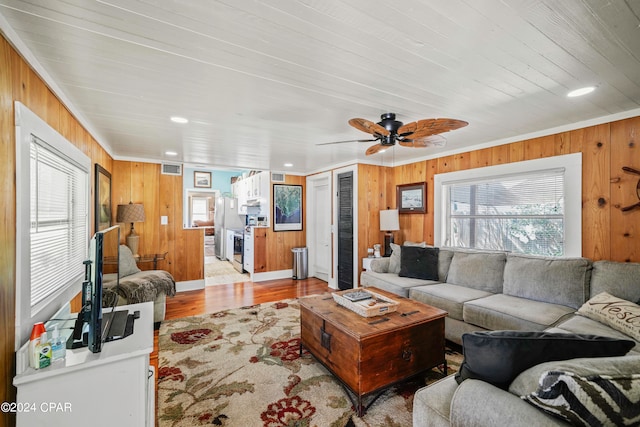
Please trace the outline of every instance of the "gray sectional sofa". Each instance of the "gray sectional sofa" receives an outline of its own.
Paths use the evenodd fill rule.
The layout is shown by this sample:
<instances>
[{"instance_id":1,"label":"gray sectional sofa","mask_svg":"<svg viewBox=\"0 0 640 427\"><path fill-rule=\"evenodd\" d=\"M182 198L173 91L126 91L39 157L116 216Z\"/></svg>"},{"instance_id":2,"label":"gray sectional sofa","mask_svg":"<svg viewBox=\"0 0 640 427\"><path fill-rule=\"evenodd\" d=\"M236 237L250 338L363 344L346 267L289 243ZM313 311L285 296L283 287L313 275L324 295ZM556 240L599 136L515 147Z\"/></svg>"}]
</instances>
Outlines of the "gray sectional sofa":
<instances>
[{"instance_id":1,"label":"gray sectional sofa","mask_svg":"<svg viewBox=\"0 0 640 427\"><path fill-rule=\"evenodd\" d=\"M380 258L371 262L371 268L361 274L360 286L372 286L446 310L449 314L445 321L445 338L462 345L462 334L478 331L516 330L600 335L636 341L635 346L625 357L611 358L575 359L564 363L585 374L606 373L610 371L640 374L640 340L622 332L614 323L596 320L582 312L586 302L604 292L633 303L640 301L640 264L605 261L592 261L586 258L551 258L500 252L439 248L437 277L430 280L399 276L398 246L394 246L396 253L390 258ZM566 425L562 420L548 415L521 399L521 393L535 391L541 369L556 369L560 362L549 362L525 371L515 380L509 390L503 390L479 380L467 379L460 384L451 376L418 391L414 398L414 426L477 425Z\"/></svg>"}]
</instances>

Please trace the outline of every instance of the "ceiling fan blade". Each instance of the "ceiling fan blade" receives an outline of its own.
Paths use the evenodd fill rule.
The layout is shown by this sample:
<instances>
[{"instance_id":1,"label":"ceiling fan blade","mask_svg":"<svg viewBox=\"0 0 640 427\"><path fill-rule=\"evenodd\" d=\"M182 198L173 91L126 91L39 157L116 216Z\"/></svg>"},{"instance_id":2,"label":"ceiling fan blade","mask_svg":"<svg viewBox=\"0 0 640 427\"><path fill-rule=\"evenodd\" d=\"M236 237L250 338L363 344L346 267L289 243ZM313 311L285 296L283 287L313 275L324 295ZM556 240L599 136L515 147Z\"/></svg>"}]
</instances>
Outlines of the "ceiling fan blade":
<instances>
[{"instance_id":1,"label":"ceiling fan blade","mask_svg":"<svg viewBox=\"0 0 640 427\"><path fill-rule=\"evenodd\" d=\"M439 135L432 135L413 139L408 139L406 138L398 141L400 145L407 147L419 148L439 146L443 146L446 144L446 140L443 136Z\"/></svg>"},{"instance_id":2,"label":"ceiling fan blade","mask_svg":"<svg viewBox=\"0 0 640 427\"><path fill-rule=\"evenodd\" d=\"M389 136L389 131L383 127L378 124L365 119L359 118L354 118L349 120L349 124L357 129L370 134L374 135Z\"/></svg>"},{"instance_id":3,"label":"ceiling fan blade","mask_svg":"<svg viewBox=\"0 0 640 427\"><path fill-rule=\"evenodd\" d=\"M411 139L415 139L428 136L442 133L468 126L468 122L460 120L447 118L437 118L435 119L424 119L404 125L398 129L398 135L408 137Z\"/></svg>"},{"instance_id":4,"label":"ceiling fan blade","mask_svg":"<svg viewBox=\"0 0 640 427\"><path fill-rule=\"evenodd\" d=\"M338 141L332 142L315 144L318 145L324 145L339 144L343 143L360 142L371 142L379 140L377 139L362 139L358 140L352 140Z\"/></svg>"},{"instance_id":5,"label":"ceiling fan blade","mask_svg":"<svg viewBox=\"0 0 640 427\"><path fill-rule=\"evenodd\" d=\"M377 144L368 148L365 153L367 156L370 155L375 154L379 152L385 151L388 147L391 147L388 145Z\"/></svg>"}]
</instances>

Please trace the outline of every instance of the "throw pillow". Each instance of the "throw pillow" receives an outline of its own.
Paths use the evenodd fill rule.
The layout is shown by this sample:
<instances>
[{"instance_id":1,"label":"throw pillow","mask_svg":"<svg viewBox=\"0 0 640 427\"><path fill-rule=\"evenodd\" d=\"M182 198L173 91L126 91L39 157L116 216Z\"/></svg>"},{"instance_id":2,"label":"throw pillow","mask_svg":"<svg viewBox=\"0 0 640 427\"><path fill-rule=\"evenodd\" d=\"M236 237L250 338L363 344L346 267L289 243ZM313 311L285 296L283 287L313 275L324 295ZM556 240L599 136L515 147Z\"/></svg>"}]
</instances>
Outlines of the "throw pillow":
<instances>
[{"instance_id":1,"label":"throw pillow","mask_svg":"<svg viewBox=\"0 0 640 427\"><path fill-rule=\"evenodd\" d=\"M415 278L429 280L438 280L438 259L439 249L430 247L420 247L406 246L401 251L401 264L399 276L404 277Z\"/></svg>"},{"instance_id":2,"label":"throw pillow","mask_svg":"<svg viewBox=\"0 0 640 427\"><path fill-rule=\"evenodd\" d=\"M640 417L640 374L635 374L623 376L615 376L597 375L582 377L571 372L557 371L549 371L541 374L538 390L531 394L521 398L555 417L559 417L575 426L622 426L637 425Z\"/></svg>"},{"instance_id":3,"label":"throw pillow","mask_svg":"<svg viewBox=\"0 0 640 427\"><path fill-rule=\"evenodd\" d=\"M401 260L401 246L394 243L390 243L392 251L389 261L389 265L388 272L391 273L398 274L400 270Z\"/></svg>"},{"instance_id":4,"label":"throw pillow","mask_svg":"<svg viewBox=\"0 0 640 427\"><path fill-rule=\"evenodd\" d=\"M389 266L388 271L390 273L399 274L401 266L401 246L394 243L390 243L392 251L389 262ZM410 241L405 241L403 245L405 247L409 246L426 247L426 242L415 243Z\"/></svg>"},{"instance_id":5,"label":"throw pillow","mask_svg":"<svg viewBox=\"0 0 640 427\"><path fill-rule=\"evenodd\" d=\"M606 292L602 292L592 298L581 306L577 313L584 316L605 324L633 338L637 341L640 341L640 305L634 303L614 296Z\"/></svg>"},{"instance_id":6,"label":"throw pillow","mask_svg":"<svg viewBox=\"0 0 640 427\"><path fill-rule=\"evenodd\" d=\"M119 252L119 258L118 275L120 278L131 275L137 273L141 271L137 266L135 259L129 247L125 245L120 245Z\"/></svg>"},{"instance_id":7,"label":"throw pillow","mask_svg":"<svg viewBox=\"0 0 640 427\"><path fill-rule=\"evenodd\" d=\"M597 357L620 356L624 355L635 346L635 341L592 335L539 332L505 331L470 332L462 335L463 353L464 359L455 377L458 384L468 378L479 379L506 390L518 374L531 367L544 362L572 359L582 357Z\"/></svg>"}]
</instances>

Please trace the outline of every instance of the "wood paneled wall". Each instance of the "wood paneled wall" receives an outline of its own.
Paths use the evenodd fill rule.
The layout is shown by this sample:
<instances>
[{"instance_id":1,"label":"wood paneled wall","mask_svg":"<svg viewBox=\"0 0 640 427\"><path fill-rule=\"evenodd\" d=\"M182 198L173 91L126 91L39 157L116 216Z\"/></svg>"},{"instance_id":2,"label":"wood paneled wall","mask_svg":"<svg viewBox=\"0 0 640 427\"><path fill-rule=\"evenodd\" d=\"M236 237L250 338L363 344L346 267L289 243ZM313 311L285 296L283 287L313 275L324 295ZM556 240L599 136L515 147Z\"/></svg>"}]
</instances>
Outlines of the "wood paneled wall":
<instances>
[{"instance_id":1,"label":"wood paneled wall","mask_svg":"<svg viewBox=\"0 0 640 427\"><path fill-rule=\"evenodd\" d=\"M142 255L168 252L166 260L158 262L157 268L169 271L177 281L199 280L204 278L204 229L183 229L183 176L161 175L161 164L121 161L114 161L112 177L112 211L114 216L111 222L115 224L117 204L142 203L145 209L145 222L134 224L136 233L140 235L140 244L138 252ZM130 230L130 223L121 224L121 238L123 243ZM138 265L143 269L153 269L153 263ZM161 225L161 216L167 216L168 225Z\"/></svg>"},{"instance_id":2,"label":"wood paneled wall","mask_svg":"<svg viewBox=\"0 0 640 427\"><path fill-rule=\"evenodd\" d=\"M277 232L273 231L273 214L271 214L271 222L266 234L266 272L284 270L292 268L293 260L293 254L290 250L295 247L301 247L306 245L306 208L306 195L305 186L306 178L302 176L286 175L285 184L296 185L303 185L302 195L303 199L303 231L285 231ZM271 185L271 199L273 202L273 185ZM271 208L273 212L273 204Z\"/></svg>"},{"instance_id":3,"label":"wood paneled wall","mask_svg":"<svg viewBox=\"0 0 640 427\"><path fill-rule=\"evenodd\" d=\"M434 242L433 230L434 218L433 180L434 174L581 152L583 165L582 182L582 255L594 260L606 259L625 262L640 262L640 209L624 212L619 209L639 201L635 191L639 176L621 171L624 165L640 170L640 149L637 137L640 132L640 116L557 134L469 152L394 167L388 175L388 167L359 166L359 194L368 196L366 200L360 199L359 221L360 243L358 250L361 257L366 257L366 248L383 241L383 234L379 230L379 210L384 206L396 207L396 185L423 182L427 182L427 214L400 214L400 231L396 233L396 243L404 240Z\"/></svg>"},{"instance_id":4,"label":"wood paneled wall","mask_svg":"<svg viewBox=\"0 0 640 427\"><path fill-rule=\"evenodd\" d=\"M158 263L158 268L168 270L177 281L199 280L204 278L204 231L200 229L183 229L182 223L183 207L182 176L161 175L159 164L122 161L114 161L112 177L112 222L114 223L118 204L125 204L131 202L144 204L146 221L142 223L133 224L140 237L139 254L145 254L169 252L167 260ZM291 269L293 259L291 248L305 245L306 239L305 229L306 213L303 209L303 231L274 232L271 226L266 232L266 267L263 272ZM287 175L285 183L295 185L305 185L305 176ZM130 224L121 224L121 236L123 243L129 232ZM160 216L168 216L168 225L160 225ZM140 268L152 268L152 264L147 265L141 264ZM305 194L303 190L303 207Z\"/></svg>"},{"instance_id":5,"label":"wood paneled wall","mask_svg":"<svg viewBox=\"0 0 640 427\"><path fill-rule=\"evenodd\" d=\"M113 160L108 154L79 123L37 75L4 38L0 36L0 165L0 197L2 198L0 224L0 376L4 379L0 391L0 401L5 402L15 401L15 390L12 385L12 380L15 373L15 364L14 343L15 339L16 251L16 233L15 178L16 174L15 151L15 122L14 101L20 101L91 158L92 163L99 163L111 173ZM0 413L1 426L10 426L15 424L15 417L5 413ZM92 201L94 176L92 167ZM92 204L91 219L94 215Z\"/></svg>"}]
</instances>

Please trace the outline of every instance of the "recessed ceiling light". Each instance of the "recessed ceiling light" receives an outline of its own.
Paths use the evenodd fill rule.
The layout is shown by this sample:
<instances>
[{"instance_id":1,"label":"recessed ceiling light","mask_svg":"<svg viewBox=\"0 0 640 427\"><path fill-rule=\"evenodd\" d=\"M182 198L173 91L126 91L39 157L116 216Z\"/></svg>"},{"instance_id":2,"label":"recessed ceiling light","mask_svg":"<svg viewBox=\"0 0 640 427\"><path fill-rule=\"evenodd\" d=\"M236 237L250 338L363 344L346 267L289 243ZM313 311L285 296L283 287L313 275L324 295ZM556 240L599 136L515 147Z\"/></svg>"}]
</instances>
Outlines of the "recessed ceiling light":
<instances>
[{"instance_id":1,"label":"recessed ceiling light","mask_svg":"<svg viewBox=\"0 0 640 427\"><path fill-rule=\"evenodd\" d=\"M596 87L592 86L588 86L590 87L585 87L577 89L572 91L567 94L568 97L576 97L585 95L590 93L594 91Z\"/></svg>"},{"instance_id":2,"label":"recessed ceiling light","mask_svg":"<svg viewBox=\"0 0 640 427\"><path fill-rule=\"evenodd\" d=\"M181 124L185 124L189 122L189 120L183 117L175 116L174 116L169 119L172 121L172 122Z\"/></svg>"},{"instance_id":3,"label":"recessed ceiling light","mask_svg":"<svg viewBox=\"0 0 640 427\"><path fill-rule=\"evenodd\" d=\"M178 153L174 151L167 151L166 150L165 155L170 156L177 156Z\"/></svg>"},{"instance_id":4,"label":"recessed ceiling light","mask_svg":"<svg viewBox=\"0 0 640 427\"><path fill-rule=\"evenodd\" d=\"M287 167L291 167L294 165L291 163L285 163L284 166Z\"/></svg>"}]
</instances>

